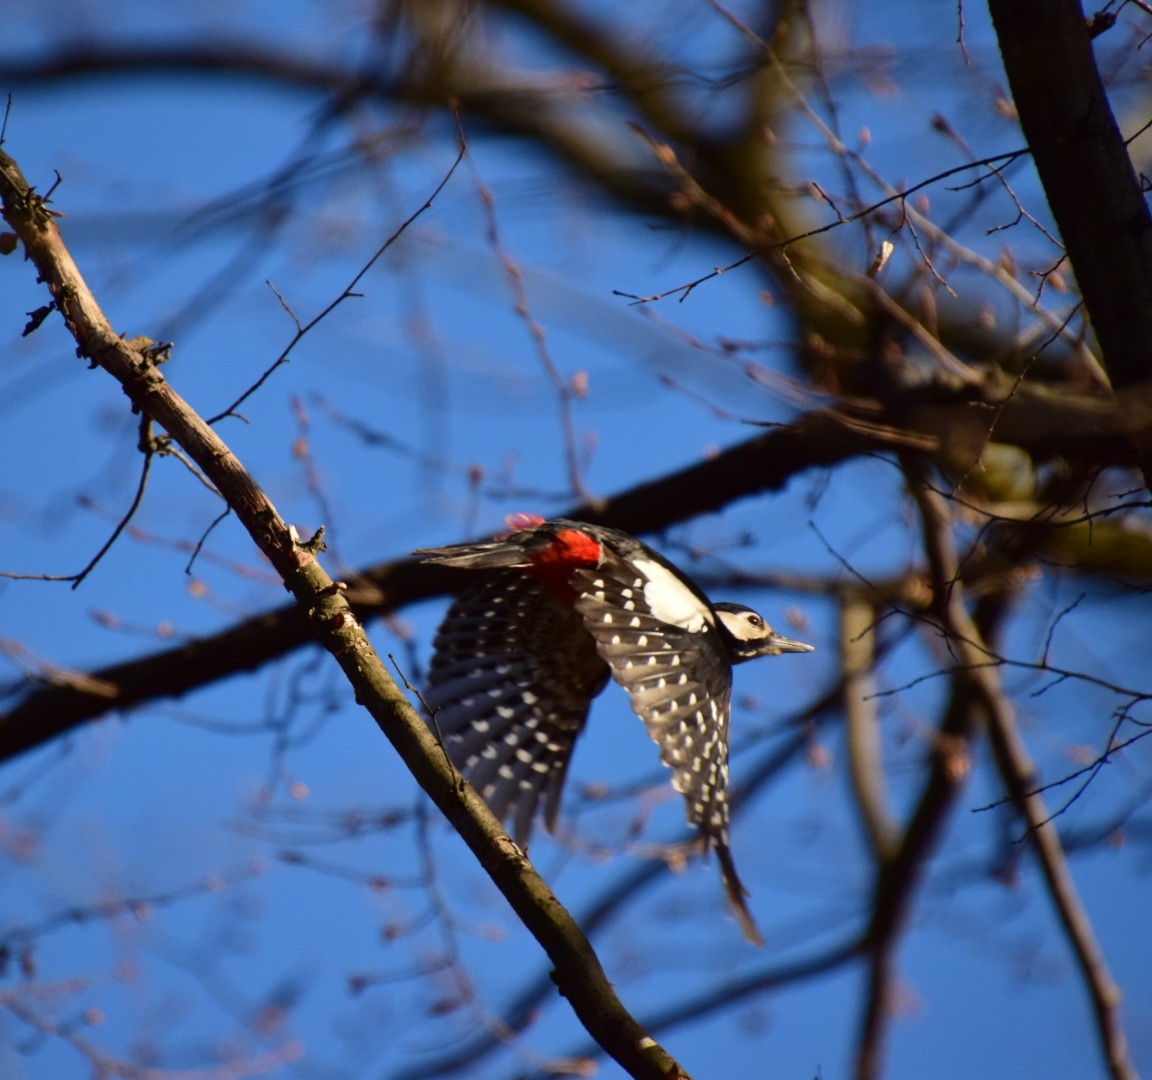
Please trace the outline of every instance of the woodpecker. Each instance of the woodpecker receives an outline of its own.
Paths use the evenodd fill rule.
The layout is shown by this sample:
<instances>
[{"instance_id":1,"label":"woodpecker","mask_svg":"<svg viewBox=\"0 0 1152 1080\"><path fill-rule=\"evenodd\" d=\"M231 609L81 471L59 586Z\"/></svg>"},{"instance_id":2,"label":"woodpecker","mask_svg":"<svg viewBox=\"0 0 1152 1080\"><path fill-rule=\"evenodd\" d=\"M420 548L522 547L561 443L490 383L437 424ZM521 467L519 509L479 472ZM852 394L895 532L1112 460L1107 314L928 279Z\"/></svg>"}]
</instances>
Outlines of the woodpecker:
<instances>
[{"instance_id":1,"label":"woodpecker","mask_svg":"<svg viewBox=\"0 0 1152 1080\"><path fill-rule=\"evenodd\" d=\"M425 696L451 758L502 821L512 819L513 837L526 848L540 799L547 829L554 831L563 785L576 739L585 726L591 703L612 678L623 687L673 775L673 787L686 798L688 819L716 851L727 896L748 938L762 944L729 848L729 727L733 665L762 656L812 651L814 647L777 634L756 611L735 603L712 603L690 578L645 544L623 532L570 520L513 514L509 534L494 541L415 551L427 562L483 572L454 602L436 636Z\"/></svg>"}]
</instances>

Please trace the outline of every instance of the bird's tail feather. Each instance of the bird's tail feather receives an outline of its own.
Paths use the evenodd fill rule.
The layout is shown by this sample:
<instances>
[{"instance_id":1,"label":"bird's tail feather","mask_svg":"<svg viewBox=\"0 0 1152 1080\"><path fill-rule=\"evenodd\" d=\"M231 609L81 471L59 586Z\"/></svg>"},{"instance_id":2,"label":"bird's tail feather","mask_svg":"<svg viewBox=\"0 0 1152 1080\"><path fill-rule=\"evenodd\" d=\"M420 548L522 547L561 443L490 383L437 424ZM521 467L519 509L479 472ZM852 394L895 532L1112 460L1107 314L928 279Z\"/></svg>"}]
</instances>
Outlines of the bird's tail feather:
<instances>
[{"instance_id":1,"label":"bird's tail feather","mask_svg":"<svg viewBox=\"0 0 1152 1080\"><path fill-rule=\"evenodd\" d=\"M523 549L506 541L452 545L440 548L414 550L413 554L420 557L423 562L470 569L493 569L531 566L531 562Z\"/></svg>"},{"instance_id":2,"label":"bird's tail feather","mask_svg":"<svg viewBox=\"0 0 1152 1080\"><path fill-rule=\"evenodd\" d=\"M526 567L534 565L526 548L511 538L517 533L531 530L544 523L545 519L537 515L523 513L509 515L507 519L508 533L491 541L459 544L439 548L414 550L412 554L423 557L423 562L469 569L492 569Z\"/></svg>"},{"instance_id":3,"label":"bird's tail feather","mask_svg":"<svg viewBox=\"0 0 1152 1080\"><path fill-rule=\"evenodd\" d=\"M746 898L749 894L737 874L730 850L726 844L716 843L715 848L729 902L740 923L745 936L756 945L763 946L765 941L747 904Z\"/></svg>"}]
</instances>

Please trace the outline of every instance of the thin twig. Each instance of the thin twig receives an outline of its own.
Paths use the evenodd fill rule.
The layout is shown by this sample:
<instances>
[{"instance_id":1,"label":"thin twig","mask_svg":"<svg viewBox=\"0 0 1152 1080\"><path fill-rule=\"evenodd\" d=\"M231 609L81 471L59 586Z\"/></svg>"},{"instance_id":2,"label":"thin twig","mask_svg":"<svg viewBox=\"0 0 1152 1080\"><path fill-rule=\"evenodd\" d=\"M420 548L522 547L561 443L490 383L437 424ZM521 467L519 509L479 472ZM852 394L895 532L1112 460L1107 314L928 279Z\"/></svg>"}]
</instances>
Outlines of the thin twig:
<instances>
[{"instance_id":1,"label":"thin twig","mask_svg":"<svg viewBox=\"0 0 1152 1080\"><path fill-rule=\"evenodd\" d=\"M305 336L345 301L359 295L355 291L356 287L372 267L418 218L431 209L435 201L451 179L466 154L466 147L461 143L453 163L439 183L423 204L403 221L357 272L342 292L306 324L301 322L282 295L269 282L269 287L277 297L296 325L296 330L291 340L273 363L237 398L221 412L206 421L213 425L231 415L242 419L236 411L243 402L257 392L278 368L288 362L294 349Z\"/></svg>"},{"instance_id":2,"label":"thin twig","mask_svg":"<svg viewBox=\"0 0 1152 1080\"><path fill-rule=\"evenodd\" d=\"M525 285L523 271L504 244L501 237L497 215L495 194L481 177L473 159L470 159L470 167L487 223L488 240L499 260L513 294L516 313L528 329L541 364L555 390L559 407L563 432L569 484L572 492L578 498L586 500L592 499L583 480L580 449L574 414L574 401L576 397L572 382L564 378L552 354L544 326L533 316ZM461 129L461 141L465 137Z\"/></svg>"}]
</instances>

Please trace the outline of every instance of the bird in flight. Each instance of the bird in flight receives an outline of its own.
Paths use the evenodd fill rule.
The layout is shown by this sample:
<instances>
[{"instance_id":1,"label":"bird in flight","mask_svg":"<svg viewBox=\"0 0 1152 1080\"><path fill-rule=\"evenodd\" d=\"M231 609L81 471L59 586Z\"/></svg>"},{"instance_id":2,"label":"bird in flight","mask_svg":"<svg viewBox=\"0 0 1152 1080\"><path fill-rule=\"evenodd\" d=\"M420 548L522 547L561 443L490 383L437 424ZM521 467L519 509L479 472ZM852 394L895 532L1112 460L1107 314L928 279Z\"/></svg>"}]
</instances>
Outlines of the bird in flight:
<instances>
[{"instance_id":1,"label":"bird in flight","mask_svg":"<svg viewBox=\"0 0 1152 1080\"><path fill-rule=\"evenodd\" d=\"M526 848L541 798L547 829L554 831L563 785L576 739L584 727L592 701L612 678L623 687L673 775L673 786L685 797L688 817L716 851L727 896L748 938L764 943L750 911L729 847L729 729L733 664L764 656L813 651L813 647L777 634L758 613L740 604L711 602L690 578L651 548L624 532L575 521L513 514L508 534L493 541L415 551L428 562L481 572L452 605L437 634L425 694L450 757L502 821L511 820L515 842Z\"/></svg>"}]
</instances>

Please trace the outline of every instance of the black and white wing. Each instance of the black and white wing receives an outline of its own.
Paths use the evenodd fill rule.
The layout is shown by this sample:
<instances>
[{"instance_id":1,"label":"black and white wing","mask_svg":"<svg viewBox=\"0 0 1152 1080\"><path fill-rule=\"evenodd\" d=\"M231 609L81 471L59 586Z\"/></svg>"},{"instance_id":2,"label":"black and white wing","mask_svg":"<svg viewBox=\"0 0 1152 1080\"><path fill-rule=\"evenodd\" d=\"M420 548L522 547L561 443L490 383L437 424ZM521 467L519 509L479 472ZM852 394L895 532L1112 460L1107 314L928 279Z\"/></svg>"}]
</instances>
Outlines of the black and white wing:
<instances>
[{"instance_id":1,"label":"black and white wing","mask_svg":"<svg viewBox=\"0 0 1152 1080\"><path fill-rule=\"evenodd\" d=\"M728 840L728 729L732 688L731 665L715 627L715 619L708 607L684 586L682 595L670 595L679 583L662 581L656 586L629 562L609 559L596 570L578 570L572 577L579 594L575 605L615 680L628 692L633 708L660 749L662 759L673 771L673 786L687 799L689 820L700 828L711 841L726 844ZM668 622L669 614L680 622Z\"/></svg>"},{"instance_id":2,"label":"black and white wing","mask_svg":"<svg viewBox=\"0 0 1152 1080\"><path fill-rule=\"evenodd\" d=\"M686 798L688 819L697 826L716 851L728 899L747 937L759 945L764 940L747 905L747 891L737 874L729 843L729 724L732 690L731 661L717 630L715 614L701 596L661 562L632 558L627 561L610 557L594 570L577 570L571 578L579 593L575 606L617 682L628 692L633 707L660 748L662 761L673 769L673 786Z\"/></svg>"},{"instance_id":3,"label":"black and white wing","mask_svg":"<svg viewBox=\"0 0 1152 1080\"><path fill-rule=\"evenodd\" d=\"M545 587L517 569L488 572L456 599L438 632L425 695L450 757L502 821L513 818L512 833L521 848L528 845L537 805L543 796L546 825L552 831L575 740L586 722L591 700L604 687L609 673L580 617Z\"/></svg>"}]
</instances>

